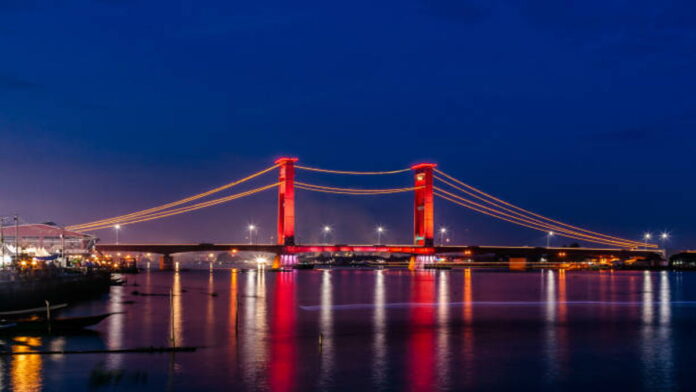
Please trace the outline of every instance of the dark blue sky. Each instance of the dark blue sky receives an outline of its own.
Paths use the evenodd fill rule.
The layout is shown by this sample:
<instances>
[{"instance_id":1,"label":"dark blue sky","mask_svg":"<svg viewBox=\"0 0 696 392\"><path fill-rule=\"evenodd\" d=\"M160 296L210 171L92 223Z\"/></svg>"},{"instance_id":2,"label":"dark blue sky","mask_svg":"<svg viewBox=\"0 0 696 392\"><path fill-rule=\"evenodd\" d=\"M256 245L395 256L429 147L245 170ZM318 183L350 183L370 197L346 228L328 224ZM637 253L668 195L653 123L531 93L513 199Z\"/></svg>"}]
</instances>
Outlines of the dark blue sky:
<instances>
[{"instance_id":1,"label":"dark blue sky","mask_svg":"<svg viewBox=\"0 0 696 392\"><path fill-rule=\"evenodd\" d=\"M19 213L29 221L54 221L71 224L137 210L201 191L267 166L276 156L297 155L306 165L345 169L396 169L421 160L436 160L442 169L509 201L567 222L636 239L645 231L671 230L674 248L696 247L695 181L696 157L696 6L690 1L536 1L523 6L516 1L415 0L342 2L73 0L0 0L0 134L2 142L0 212ZM364 200L299 193L300 240L316 240L320 224L334 224L338 241L372 241L375 224L386 224L390 242L408 242L411 228L410 195ZM245 223L255 221L269 237L274 229L274 196L270 194L182 217L124 228L123 241L241 241ZM439 201L437 219L453 230L453 240L462 243L543 244L543 234L479 216ZM381 183L312 176L314 183L365 186L401 185L411 182L406 175Z\"/></svg>"}]
</instances>

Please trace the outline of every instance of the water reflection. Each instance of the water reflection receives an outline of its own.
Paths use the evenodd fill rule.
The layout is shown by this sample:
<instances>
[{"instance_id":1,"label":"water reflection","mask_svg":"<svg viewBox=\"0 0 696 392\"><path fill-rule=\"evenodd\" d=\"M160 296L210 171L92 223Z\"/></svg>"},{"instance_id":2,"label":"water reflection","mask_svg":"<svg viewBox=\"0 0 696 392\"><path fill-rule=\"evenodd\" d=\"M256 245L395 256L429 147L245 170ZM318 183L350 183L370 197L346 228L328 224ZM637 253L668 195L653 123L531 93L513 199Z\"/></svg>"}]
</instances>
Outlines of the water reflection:
<instances>
[{"instance_id":1,"label":"water reflection","mask_svg":"<svg viewBox=\"0 0 696 392\"><path fill-rule=\"evenodd\" d=\"M446 389L450 382L450 374L451 354L449 338L449 323L450 295L449 282L450 272L442 270L438 272L437 303L437 356L436 361L438 385L441 389Z\"/></svg>"},{"instance_id":2,"label":"water reflection","mask_svg":"<svg viewBox=\"0 0 696 392\"><path fill-rule=\"evenodd\" d=\"M242 342L241 351L245 384L251 387L265 385L265 366L268 355L268 351L266 337L268 332L266 302L265 293L262 289L266 285L260 286L263 270L253 270L246 273L244 292L243 311L243 316L240 323L239 332Z\"/></svg>"},{"instance_id":3,"label":"water reflection","mask_svg":"<svg viewBox=\"0 0 696 392\"><path fill-rule=\"evenodd\" d=\"M170 327L174 345L179 346L185 345L184 339L183 322L183 312L182 301L183 294L181 284L181 276L178 271L173 274L171 306L171 314Z\"/></svg>"},{"instance_id":4,"label":"water reflection","mask_svg":"<svg viewBox=\"0 0 696 392\"><path fill-rule=\"evenodd\" d=\"M13 338L12 352L16 354L12 356L11 363L11 380L12 390L18 392L32 392L42 390L42 371L43 361L41 355L15 355L18 353L25 353L39 350L43 340L39 337L28 337L23 336Z\"/></svg>"},{"instance_id":5,"label":"water reflection","mask_svg":"<svg viewBox=\"0 0 696 392\"><path fill-rule=\"evenodd\" d=\"M434 369L435 361L433 349L435 345L433 327L435 316L432 305L435 299L435 280L432 272L428 271L414 273L411 291L411 315L410 319L412 331L408 343L408 363L406 376L408 380L407 384L412 391L423 391L431 389L435 384Z\"/></svg>"},{"instance_id":6,"label":"water reflection","mask_svg":"<svg viewBox=\"0 0 696 392\"><path fill-rule=\"evenodd\" d=\"M386 339L386 311L385 307L386 295L385 274L383 270L377 270L375 278L374 306L373 317L373 354L372 375L374 384L379 391L386 387L387 365L386 358L387 354Z\"/></svg>"},{"instance_id":7,"label":"water reflection","mask_svg":"<svg viewBox=\"0 0 696 392\"><path fill-rule=\"evenodd\" d=\"M334 365L334 349L332 296L333 290L331 272L329 269L322 272L322 280L320 288L320 300L321 304L320 317L320 342L321 358L319 384L320 389L326 389L331 381L331 376Z\"/></svg>"},{"instance_id":8,"label":"water reflection","mask_svg":"<svg viewBox=\"0 0 696 392\"><path fill-rule=\"evenodd\" d=\"M165 390L167 380L173 390L439 390L510 390L515 389L544 390L579 389L594 368L612 369L602 375L605 386L622 385L629 389L688 389L680 365L687 367L689 340L678 340L689 332L688 304L671 302L675 299L693 301L688 292L679 292L675 275L667 273L545 271L541 273L496 273L485 270L468 269L449 271L349 271L343 270L284 272L249 271L183 272L176 274L154 272L143 277L144 292L165 294L171 285L173 293L171 311L167 296L130 296L130 287L114 287L108 302L94 302L74 311L74 315L119 310L124 299L137 301L126 308L129 317L106 321L94 328L105 340L106 348L139 347L167 342L169 325L180 343L207 346L194 354L158 355L103 354L47 356L0 357L0 389L35 391L49 386L89 385L89 372L98 361L124 372L147 367L151 390ZM23 352L41 347L54 350L105 347L100 343L73 336L5 339L8 351ZM203 294L219 292L218 298ZM323 338L321 346L317 344L319 333ZM125 383L112 389L126 389ZM151 328L152 334L140 332Z\"/></svg>"},{"instance_id":9,"label":"water reflection","mask_svg":"<svg viewBox=\"0 0 696 392\"><path fill-rule=\"evenodd\" d=\"M270 390L275 391L286 391L293 390L295 385L297 355L295 337L296 308L295 295L295 272L288 273L277 273L274 290L274 314L271 333L272 339L272 356L269 364L270 380Z\"/></svg>"},{"instance_id":10,"label":"water reflection","mask_svg":"<svg viewBox=\"0 0 696 392\"><path fill-rule=\"evenodd\" d=\"M124 295L124 291L125 287L121 286L112 286L108 311L111 313L116 313L108 318L108 347L110 350L121 349L123 348L125 316L123 307ZM107 366L112 369L118 369L121 365L123 356L118 354L108 354L106 361Z\"/></svg>"},{"instance_id":11,"label":"water reflection","mask_svg":"<svg viewBox=\"0 0 696 392\"><path fill-rule=\"evenodd\" d=\"M543 287L543 292L545 299L545 319L544 346L546 367L545 382L551 384L557 382L564 372L566 359L565 356L567 340L567 330L565 324L567 317L567 303L566 270L561 270L555 271L549 270L543 273L545 276L545 284Z\"/></svg>"},{"instance_id":12,"label":"water reflection","mask_svg":"<svg viewBox=\"0 0 696 392\"><path fill-rule=\"evenodd\" d=\"M660 272L659 279L658 322L656 326L654 310L656 297L653 287L653 274L646 271L643 275L643 292L642 315L643 325L641 329L641 358L643 366L644 384L647 389L675 390L673 347L671 324L671 305L670 282L668 273L664 271Z\"/></svg>"},{"instance_id":13,"label":"water reflection","mask_svg":"<svg viewBox=\"0 0 696 392\"><path fill-rule=\"evenodd\" d=\"M464 269L463 296L463 317L464 321L463 340L463 380L465 386L472 386L474 377L474 362L475 358L474 353L474 333L473 322L474 316L473 301L472 272L470 268Z\"/></svg>"},{"instance_id":14,"label":"water reflection","mask_svg":"<svg viewBox=\"0 0 696 392\"><path fill-rule=\"evenodd\" d=\"M215 296L216 298L214 275L212 271L209 274L207 289L207 294L206 321L206 345L211 346L214 342L215 311Z\"/></svg>"}]
</instances>

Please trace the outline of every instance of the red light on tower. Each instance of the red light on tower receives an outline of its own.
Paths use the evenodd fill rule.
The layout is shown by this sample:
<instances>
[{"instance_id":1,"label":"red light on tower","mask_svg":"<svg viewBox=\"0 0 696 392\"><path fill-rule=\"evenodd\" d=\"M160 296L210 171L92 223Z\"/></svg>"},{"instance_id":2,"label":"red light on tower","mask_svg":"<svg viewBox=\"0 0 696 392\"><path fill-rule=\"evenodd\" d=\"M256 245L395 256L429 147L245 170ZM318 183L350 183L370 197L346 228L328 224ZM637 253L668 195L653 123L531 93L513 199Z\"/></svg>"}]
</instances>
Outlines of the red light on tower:
<instances>
[{"instance_id":1,"label":"red light on tower","mask_svg":"<svg viewBox=\"0 0 696 392\"><path fill-rule=\"evenodd\" d=\"M415 199L414 202L414 245L432 247L434 244L434 208L433 185L433 169L438 165L430 163L422 163L410 167L414 172Z\"/></svg>"},{"instance_id":2,"label":"red light on tower","mask_svg":"<svg viewBox=\"0 0 696 392\"><path fill-rule=\"evenodd\" d=\"M295 173L294 164L299 159L283 157L274 162L279 166L279 182L278 207L277 240L279 245L294 245L295 217L294 182Z\"/></svg>"}]
</instances>

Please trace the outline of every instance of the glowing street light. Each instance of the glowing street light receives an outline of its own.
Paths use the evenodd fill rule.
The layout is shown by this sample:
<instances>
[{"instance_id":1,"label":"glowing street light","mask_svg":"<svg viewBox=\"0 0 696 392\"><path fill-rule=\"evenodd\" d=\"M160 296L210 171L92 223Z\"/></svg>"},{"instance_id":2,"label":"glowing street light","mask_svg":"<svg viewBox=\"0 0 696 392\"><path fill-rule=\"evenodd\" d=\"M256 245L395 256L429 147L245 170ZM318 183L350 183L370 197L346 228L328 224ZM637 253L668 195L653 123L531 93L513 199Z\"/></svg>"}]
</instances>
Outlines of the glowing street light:
<instances>
[{"instance_id":1,"label":"glowing street light","mask_svg":"<svg viewBox=\"0 0 696 392\"><path fill-rule=\"evenodd\" d=\"M325 244L329 244L328 243L327 239L329 234L331 231L331 227L327 225L325 227L324 225L322 232L323 230L324 242Z\"/></svg>"},{"instance_id":2,"label":"glowing street light","mask_svg":"<svg viewBox=\"0 0 696 392\"><path fill-rule=\"evenodd\" d=\"M381 238L382 234L384 231L385 230L384 227L380 226L378 227L377 228L377 244L380 245L381 245Z\"/></svg>"},{"instance_id":3,"label":"glowing street light","mask_svg":"<svg viewBox=\"0 0 696 392\"><path fill-rule=\"evenodd\" d=\"M653 236L649 233L645 233L644 236L644 245L647 250L648 242L652 237Z\"/></svg>"},{"instance_id":4,"label":"glowing street light","mask_svg":"<svg viewBox=\"0 0 696 392\"><path fill-rule=\"evenodd\" d=\"M666 249L665 245L666 245L667 240L669 239L669 235L667 232L663 232L660 236L660 241L662 245L662 250Z\"/></svg>"},{"instance_id":5,"label":"glowing street light","mask_svg":"<svg viewBox=\"0 0 696 392\"><path fill-rule=\"evenodd\" d=\"M120 224L116 224L114 227L116 235L116 245L120 244L119 243L119 234L121 227L121 225Z\"/></svg>"},{"instance_id":6,"label":"glowing street light","mask_svg":"<svg viewBox=\"0 0 696 392\"><path fill-rule=\"evenodd\" d=\"M549 248L550 246L550 241L552 236L554 236L554 232L553 231L549 231L547 234L547 242L546 247Z\"/></svg>"},{"instance_id":7,"label":"glowing street light","mask_svg":"<svg viewBox=\"0 0 696 392\"><path fill-rule=\"evenodd\" d=\"M439 231L440 233L440 245L443 246L445 241L445 236L447 233L447 228L443 227L441 227Z\"/></svg>"},{"instance_id":8,"label":"glowing street light","mask_svg":"<svg viewBox=\"0 0 696 392\"><path fill-rule=\"evenodd\" d=\"M256 226L252 224L251 223L248 227L249 235L249 244L253 244L253 233L256 229Z\"/></svg>"}]
</instances>

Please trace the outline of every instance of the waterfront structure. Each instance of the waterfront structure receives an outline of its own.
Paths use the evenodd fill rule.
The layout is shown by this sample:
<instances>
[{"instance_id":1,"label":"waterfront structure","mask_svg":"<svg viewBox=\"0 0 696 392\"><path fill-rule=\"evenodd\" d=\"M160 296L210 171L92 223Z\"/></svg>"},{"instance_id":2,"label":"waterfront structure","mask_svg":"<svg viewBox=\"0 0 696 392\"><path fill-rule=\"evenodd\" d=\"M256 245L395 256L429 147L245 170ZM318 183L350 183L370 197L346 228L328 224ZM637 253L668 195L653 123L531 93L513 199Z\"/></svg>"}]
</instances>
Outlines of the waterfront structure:
<instances>
[{"instance_id":1,"label":"waterfront structure","mask_svg":"<svg viewBox=\"0 0 696 392\"><path fill-rule=\"evenodd\" d=\"M17 255L21 255L46 260L59 260L67 258L83 258L90 255L96 242L95 236L66 229L50 223L28 224L3 227L0 231L1 240L0 247L3 256L0 256L3 265L9 264Z\"/></svg>"}]
</instances>

